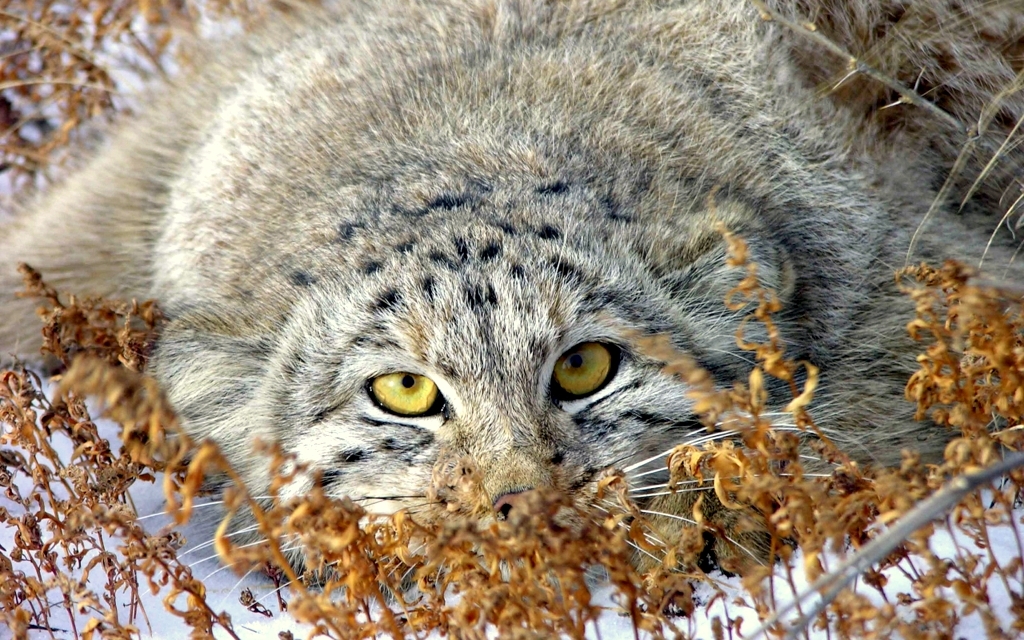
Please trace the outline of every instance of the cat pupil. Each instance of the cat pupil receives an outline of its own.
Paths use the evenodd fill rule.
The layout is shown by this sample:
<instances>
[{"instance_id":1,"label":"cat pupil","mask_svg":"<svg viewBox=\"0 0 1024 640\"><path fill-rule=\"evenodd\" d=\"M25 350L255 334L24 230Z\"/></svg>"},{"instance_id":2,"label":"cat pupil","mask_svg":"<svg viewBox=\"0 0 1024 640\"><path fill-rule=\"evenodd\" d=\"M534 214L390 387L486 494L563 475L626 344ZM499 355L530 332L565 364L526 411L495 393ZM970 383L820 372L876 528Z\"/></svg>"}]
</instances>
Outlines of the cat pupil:
<instances>
[{"instance_id":1,"label":"cat pupil","mask_svg":"<svg viewBox=\"0 0 1024 640\"><path fill-rule=\"evenodd\" d=\"M410 389L415 385L415 381L412 375L405 375L402 379L402 384L406 389Z\"/></svg>"},{"instance_id":2,"label":"cat pupil","mask_svg":"<svg viewBox=\"0 0 1024 640\"><path fill-rule=\"evenodd\" d=\"M580 368L583 364L583 357L579 353L571 355L568 359L568 363L571 368Z\"/></svg>"}]
</instances>

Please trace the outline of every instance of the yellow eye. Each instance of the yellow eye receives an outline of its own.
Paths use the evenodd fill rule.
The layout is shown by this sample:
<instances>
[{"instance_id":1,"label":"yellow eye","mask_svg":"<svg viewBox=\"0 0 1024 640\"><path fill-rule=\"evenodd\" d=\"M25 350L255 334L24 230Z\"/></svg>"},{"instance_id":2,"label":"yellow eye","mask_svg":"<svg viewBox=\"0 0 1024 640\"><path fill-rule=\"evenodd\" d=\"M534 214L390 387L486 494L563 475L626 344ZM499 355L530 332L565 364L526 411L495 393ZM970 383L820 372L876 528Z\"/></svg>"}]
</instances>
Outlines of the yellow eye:
<instances>
[{"instance_id":1,"label":"yellow eye","mask_svg":"<svg viewBox=\"0 0 1024 640\"><path fill-rule=\"evenodd\" d=\"M564 397L580 397L588 395L600 389L610 377L616 364L615 359L616 353L608 346L593 341L577 345L562 355L555 364L553 375L553 392Z\"/></svg>"},{"instance_id":2,"label":"yellow eye","mask_svg":"<svg viewBox=\"0 0 1024 640\"><path fill-rule=\"evenodd\" d=\"M393 413L406 416L420 416L432 413L439 395L436 385L428 378L420 375L403 372L398 372L379 376L373 379L370 384L370 391L375 400L385 409Z\"/></svg>"}]
</instances>

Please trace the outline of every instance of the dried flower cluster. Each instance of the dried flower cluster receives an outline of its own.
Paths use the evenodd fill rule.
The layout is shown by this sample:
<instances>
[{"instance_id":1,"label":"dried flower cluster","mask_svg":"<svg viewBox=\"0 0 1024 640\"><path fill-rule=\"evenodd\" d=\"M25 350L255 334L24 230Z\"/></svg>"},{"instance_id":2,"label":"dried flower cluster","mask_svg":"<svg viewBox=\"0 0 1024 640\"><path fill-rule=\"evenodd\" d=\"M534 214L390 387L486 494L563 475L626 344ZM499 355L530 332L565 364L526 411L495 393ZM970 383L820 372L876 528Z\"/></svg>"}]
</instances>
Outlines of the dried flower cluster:
<instances>
[{"instance_id":1,"label":"dried flower cluster","mask_svg":"<svg viewBox=\"0 0 1024 640\"><path fill-rule=\"evenodd\" d=\"M771 621L779 593L831 573L841 558L863 547L952 478L989 466L1010 451L1024 451L1024 320L1019 293L977 283L962 265L917 266L900 275L918 310L907 329L921 342L920 368L907 383L907 399L953 435L942 465L925 465L910 451L898 469L866 470L852 462L827 439L811 417L817 372L811 364L788 360L772 319L780 303L758 281L741 240L726 233L732 265L747 269L747 276L725 301L733 310L747 309L764 342L737 336L756 362L745 382L723 390L663 336L631 336L637 349L664 362L666 374L684 378L707 428L737 430L736 439L678 448L665 460L674 491L639 502L619 471L607 470L594 488L598 510L584 512L558 495L541 495L506 523L471 518L481 508L479 476L471 459L438 466L430 493L460 507L458 517L427 521L403 511L390 517L373 516L351 501L330 499L316 488L297 502L251 495L212 443L190 443L156 385L144 373L147 353L162 320L155 304L79 299L52 290L30 268L25 270L27 291L43 304L43 349L59 372L49 393L39 376L20 367L0 372L0 481L7 507L0 507L0 527L15 544L0 551L0 622L22 638L31 630L87 637L137 637L150 633L142 593L158 593L186 632L207 638L216 627L236 638L232 619L209 604L204 585L179 557L182 539L174 530L148 531L140 523L127 490L137 483L162 482L170 511L179 524L187 521L211 474L229 477L223 497L228 515L215 537L216 551L239 574L256 568L280 589L263 595L242 589L237 598L255 616L274 616L283 610L331 638L422 637L434 630L459 638L581 636L602 611L591 591L598 573L611 586L616 607L639 630L658 638L694 635L695 583L709 584L717 600L732 598L705 573L713 540L717 565L744 574L744 604L754 608L772 636L787 633L793 620ZM13 36L0 43L0 125L5 167L32 178L65 147L76 127L115 110L115 82L96 54L114 42L133 49L140 74L155 73L172 42L173 28L193 29L198 13L190 3L87 0L87 12L68 11L65 3L14 2L0 11L0 25ZM970 496L898 544L881 563L864 571L860 591L843 590L822 613L806 620L841 637L951 637L963 616L979 614L991 638L1024 633L1023 545L1019 537L1013 558L994 554L990 533L1020 517L1024 471L1016 469L998 484ZM788 384L793 430L777 431L766 416L769 378ZM227 520L240 514L254 517L264 544L248 545L225 535ZM263 451L276 476L272 494L301 470L269 442ZM121 426L120 444L101 437L85 403L88 396L100 400L105 416ZM997 619L990 590L996 583L1009 594L1015 621ZM740 618L713 619L715 637L739 637ZM958 541L955 554L939 557L928 543L945 532ZM906 585L892 586L891 575L903 575ZM809 450L821 461L806 464ZM238 4L240 16L255 9Z\"/></svg>"},{"instance_id":2,"label":"dried flower cluster","mask_svg":"<svg viewBox=\"0 0 1024 640\"><path fill-rule=\"evenodd\" d=\"M91 125L103 125L119 112L131 109L131 97L151 79L166 77L168 69L188 59L185 34L195 34L205 22L235 19L248 23L278 4L268 0L78 0L69 3L50 0L7 0L0 5L0 171L11 189L18 192L48 182L50 166L64 161L71 143L80 142Z\"/></svg>"},{"instance_id":3,"label":"dried flower cluster","mask_svg":"<svg viewBox=\"0 0 1024 640\"><path fill-rule=\"evenodd\" d=\"M14 0L4 3L0 13L0 29L6 36L0 43L0 147L3 167L23 184L43 171L55 156L64 151L76 130L95 119L109 117L116 109L115 97L121 89L115 75L125 78L132 74L144 79L164 68L160 61L170 42L173 28L187 23L185 5L175 2L120 0L88 3L87 10L79 10L74 4L45 1ZM117 60L111 59L111 51L126 54Z\"/></svg>"}]
</instances>

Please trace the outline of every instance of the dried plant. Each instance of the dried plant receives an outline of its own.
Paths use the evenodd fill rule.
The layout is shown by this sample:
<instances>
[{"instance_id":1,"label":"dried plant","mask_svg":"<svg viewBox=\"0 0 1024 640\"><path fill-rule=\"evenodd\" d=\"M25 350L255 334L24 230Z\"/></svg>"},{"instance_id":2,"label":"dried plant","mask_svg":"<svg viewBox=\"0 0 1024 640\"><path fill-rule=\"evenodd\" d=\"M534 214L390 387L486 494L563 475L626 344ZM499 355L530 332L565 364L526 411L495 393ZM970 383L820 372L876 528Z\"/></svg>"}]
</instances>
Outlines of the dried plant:
<instances>
[{"instance_id":1,"label":"dried plant","mask_svg":"<svg viewBox=\"0 0 1024 640\"><path fill-rule=\"evenodd\" d=\"M665 374L685 378L699 414L710 431L727 425L737 438L679 447L664 459L670 479L661 496L632 496L623 471L608 469L593 487L595 509L581 510L558 495L541 493L505 523L473 518L482 507L479 475L472 460L439 461L429 494L455 507L450 519L426 519L403 511L388 517L372 515L351 500L332 500L316 487L300 500L277 499L277 491L302 469L269 442L262 451L275 477L270 496L252 496L213 443L191 443L144 366L162 319L156 304L75 298L49 288L37 273L25 268L26 292L42 304L43 352L60 364L50 389L34 372L18 367L0 372L0 481L8 506L0 509L0 530L8 531L14 547L0 550L0 621L22 638L31 630L88 637L136 637L150 633L143 593L159 594L163 603L195 637L209 637L215 627L236 638L232 619L210 605L204 586L180 558L182 539L175 529L153 532L143 528L127 490L137 483L162 482L171 517L186 523L212 474L231 478L222 496L227 516L213 538L220 559L240 574L259 570L278 588L258 597L244 588L238 601L256 617L288 613L331 638L420 637L439 631L457 638L581 636L603 610L592 593L598 574L610 586L616 607L639 630L656 637L694 636L695 583L706 583L718 601L734 598L706 574L708 541L714 539L719 567L743 572L744 604L754 608L768 636L797 633L806 623L841 637L950 637L964 616L978 613L990 637L1024 633L1023 543L1017 536L1015 557L997 557L990 536L995 529L1019 522L1024 472L1018 467L982 490L969 485L945 512L915 513L915 506L943 489L950 480L986 469L1024 448L1024 319L1019 292L985 284L962 265L916 266L899 275L917 310L907 329L921 343L920 368L907 383L907 400L952 435L943 463L929 466L909 451L898 469L864 470L829 441L810 415L818 373L811 364L789 360L772 319L780 304L774 294L760 286L742 240L725 232L732 264L748 274L723 302L734 310L749 308L763 343L736 336L756 362L745 382L723 389L663 336L630 336L636 349L663 362ZM128 48L135 77L158 75L175 43L174 32L195 30L201 10L189 3L86 1L76 11L54 2L12 2L0 11L0 24L13 35L0 45L0 121L5 167L17 186L36 182L84 125L128 106L118 101L119 82L97 52ZM819 608L797 599L792 617L778 595L819 579L821 592L857 574L866 587L840 589ZM792 430L774 430L766 416L768 379L782 380L791 391ZM229 519L251 513L264 544L243 544L226 534ZM102 437L84 400L98 398L105 416L121 427L120 442ZM1009 593L1014 618L1007 627L991 606L995 584ZM881 554L878 561L849 571L838 563L863 548ZM203 10L245 17L265 6L210 3ZM739 637L739 618L713 619L715 637ZM939 535L953 536L955 554L939 556L930 544ZM914 530L887 537L908 513ZM802 455L811 450L823 463L809 468ZM905 576L908 586L891 585L893 575Z\"/></svg>"},{"instance_id":2,"label":"dried plant","mask_svg":"<svg viewBox=\"0 0 1024 640\"><path fill-rule=\"evenodd\" d=\"M197 634L209 634L216 625L233 634L230 620L208 604L203 586L177 556L181 541L173 532L150 533L141 528L126 492L132 484L163 478L165 493L179 522L185 521L210 474L228 474L235 481L223 496L228 513L215 538L217 552L239 573L260 569L288 591L287 611L330 638L409 637L434 630L474 639L496 630L504 637L564 634L578 638L603 609L592 602L590 573L602 566L620 607L637 628L660 638L686 632L685 616L694 612L693 582L710 580L696 566L706 536L736 536L743 526L721 527L723 509L769 539L768 548L781 565L742 565L750 603L764 621L779 607L775 599L780 579L796 593L798 576L811 581L830 573L829 559L867 544L951 478L989 466L1022 445L1020 377L1024 372L1021 307L1008 292L972 284L969 271L951 262L939 270L920 265L903 274L918 311L908 329L927 344L906 390L921 412L963 434L951 441L942 465L924 465L910 452L899 469L865 472L822 439L815 447L835 465L827 476L803 471L797 436L773 431L763 419L767 375L792 383L794 417L810 435L817 430L807 411L816 379L813 367L787 360L772 323L776 298L757 284L756 265L745 262L743 242L727 234L733 263L749 274L731 294L729 304L756 302L750 321L763 323L767 342L746 345L758 360L746 383L724 390L660 337L634 337L637 348L664 361L666 373L685 377L706 424L741 429L743 441L679 447L666 459L673 486L707 480L714 496L691 503L695 527L679 527L677 540L659 540L655 506L640 507L631 497L622 474L609 470L596 485L598 504L617 507L583 514L558 495L543 495L507 523L464 518L426 523L402 511L390 517L373 516L351 501L329 499L317 488L300 500L257 499L249 494L212 443L190 444L153 382L140 371L161 317L154 305L63 298L26 268L27 293L44 300L44 350L69 366L48 398L37 375L19 368L2 373L0 418L6 426L1 478L8 499L22 510L1 513L3 526L14 530L15 548L1 556L3 619L19 636L32 628L69 628L77 634L139 635L146 621L140 586L163 593L165 605ZM962 615L978 611L994 637L1006 631L988 606L992 580L1001 581L1019 604L1020 558L996 558L987 532L1014 519L1024 474L1017 468L994 489L968 494L937 525L928 518L862 577L882 595L882 605L844 590L828 608L829 626L845 638L895 632L906 636L952 633ZM470 459L440 465L431 490L471 515L479 508L480 477ZM243 508L253 511L265 545L237 545L224 533L233 514ZM101 398L107 416L122 426L123 445L117 450L100 436L82 400L86 395ZM929 537L940 529L959 532L978 547L959 546L955 557L939 557L929 548ZM301 470L270 444L264 450L277 478L272 494ZM892 567L913 578L910 592L888 592L882 567ZM274 614L245 590L239 598L256 615ZM289 557L302 552L307 570L298 575ZM88 579L104 574L104 590L89 590ZM71 458L57 454L56 441L68 440ZM794 544L803 552L803 566L791 566ZM90 615L82 629L74 612ZM723 553L723 568L739 557ZM636 552L649 559L637 568Z\"/></svg>"}]
</instances>

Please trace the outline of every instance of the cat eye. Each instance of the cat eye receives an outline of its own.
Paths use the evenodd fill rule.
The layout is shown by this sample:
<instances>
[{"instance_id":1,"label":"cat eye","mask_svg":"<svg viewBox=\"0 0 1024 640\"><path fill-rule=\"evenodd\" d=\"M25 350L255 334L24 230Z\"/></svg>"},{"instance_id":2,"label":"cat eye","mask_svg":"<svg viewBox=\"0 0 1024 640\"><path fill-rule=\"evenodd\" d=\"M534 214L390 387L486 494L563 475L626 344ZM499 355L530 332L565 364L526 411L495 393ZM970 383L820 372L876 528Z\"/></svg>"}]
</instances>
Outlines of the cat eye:
<instances>
[{"instance_id":1,"label":"cat eye","mask_svg":"<svg viewBox=\"0 0 1024 640\"><path fill-rule=\"evenodd\" d=\"M398 372L379 376L371 380L368 390L372 398L382 409L398 415L414 417L432 415L440 411L440 395L434 382L425 376L404 372Z\"/></svg>"},{"instance_id":2,"label":"cat eye","mask_svg":"<svg viewBox=\"0 0 1024 640\"><path fill-rule=\"evenodd\" d=\"M552 376L552 394L558 399L573 399L587 396L601 389L613 375L618 364L619 351L613 346L595 342L580 343L562 354L556 362Z\"/></svg>"}]
</instances>

